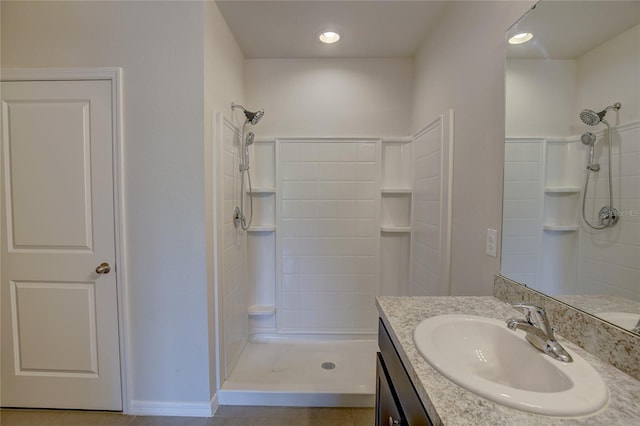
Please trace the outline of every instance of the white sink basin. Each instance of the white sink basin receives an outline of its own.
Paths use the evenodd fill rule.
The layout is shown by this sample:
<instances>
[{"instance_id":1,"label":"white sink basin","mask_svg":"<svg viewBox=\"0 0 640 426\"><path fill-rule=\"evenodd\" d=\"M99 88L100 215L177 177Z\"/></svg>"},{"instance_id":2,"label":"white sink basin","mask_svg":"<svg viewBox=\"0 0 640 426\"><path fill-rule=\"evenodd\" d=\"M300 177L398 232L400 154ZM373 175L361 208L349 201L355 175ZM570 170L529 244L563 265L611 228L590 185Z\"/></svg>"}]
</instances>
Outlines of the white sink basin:
<instances>
[{"instance_id":1,"label":"white sink basin","mask_svg":"<svg viewBox=\"0 0 640 426\"><path fill-rule=\"evenodd\" d=\"M636 314L620 312L603 312L595 314L595 315L605 320L621 327L628 330L632 330L636 325L640 318L640 314Z\"/></svg>"},{"instance_id":2,"label":"white sink basin","mask_svg":"<svg viewBox=\"0 0 640 426\"><path fill-rule=\"evenodd\" d=\"M562 363L538 351L526 340L524 331L512 331L507 328L505 321L470 315L442 315L424 320L414 330L414 341L418 350L430 365L450 380L468 390L493 401L516 409L553 416L583 416L592 414L605 406L610 398L607 387L593 367L573 351L567 350L573 358L573 363Z\"/></svg>"}]
</instances>

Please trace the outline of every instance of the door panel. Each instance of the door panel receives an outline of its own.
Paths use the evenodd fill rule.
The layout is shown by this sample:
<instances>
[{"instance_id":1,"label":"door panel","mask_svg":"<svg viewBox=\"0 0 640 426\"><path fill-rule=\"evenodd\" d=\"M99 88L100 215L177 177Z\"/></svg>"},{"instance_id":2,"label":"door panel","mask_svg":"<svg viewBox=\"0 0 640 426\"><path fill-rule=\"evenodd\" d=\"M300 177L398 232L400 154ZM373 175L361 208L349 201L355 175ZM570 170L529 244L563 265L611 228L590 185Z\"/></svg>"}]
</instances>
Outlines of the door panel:
<instances>
[{"instance_id":1,"label":"door panel","mask_svg":"<svg viewBox=\"0 0 640 426\"><path fill-rule=\"evenodd\" d=\"M19 282L11 281L11 306L13 327L14 365L16 375L73 377L79 375L83 377L97 377L98 369L95 312L95 283L83 283ZM58 306L65 306L65 310L50 310L49 305ZM46 317L40 313L49 312Z\"/></svg>"},{"instance_id":2,"label":"door panel","mask_svg":"<svg viewBox=\"0 0 640 426\"><path fill-rule=\"evenodd\" d=\"M8 141L10 181L7 200L10 217L10 251L17 249L79 249L90 250L92 245L91 202L91 166L90 113L88 100L64 102L34 100L7 103L10 125ZM47 216L47 220L41 220L43 211Z\"/></svg>"},{"instance_id":3,"label":"door panel","mask_svg":"<svg viewBox=\"0 0 640 426\"><path fill-rule=\"evenodd\" d=\"M2 406L122 410L116 285L116 273L97 274L96 267L105 261L115 267L112 115L111 82L107 81L2 82L2 182L2 248L0 294L2 330L1 402Z\"/></svg>"}]
</instances>

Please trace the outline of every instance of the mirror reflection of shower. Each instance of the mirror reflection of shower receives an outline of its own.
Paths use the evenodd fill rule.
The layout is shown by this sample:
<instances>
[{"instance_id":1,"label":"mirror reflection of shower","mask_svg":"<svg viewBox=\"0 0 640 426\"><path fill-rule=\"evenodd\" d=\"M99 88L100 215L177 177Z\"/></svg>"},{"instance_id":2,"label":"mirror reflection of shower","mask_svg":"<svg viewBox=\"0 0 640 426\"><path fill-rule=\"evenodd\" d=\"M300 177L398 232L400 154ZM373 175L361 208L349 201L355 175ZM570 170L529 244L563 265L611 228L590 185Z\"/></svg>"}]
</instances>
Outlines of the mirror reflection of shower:
<instances>
[{"instance_id":1,"label":"mirror reflection of shower","mask_svg":"<svg viewBox=\"0 0 640 426\"><path fill-rule=\"evenodd\" d=\"M240 226L244 231L248 230L251 225L253 214L253 200L251 196L249 197L250 205L250 211L248 221L245 215L244 208L244 199L246 194L244 189L245 175L248 183L250 195L252 191L249 160L249 148L253 143L255 139L255 133L251 131L246 132L246 128L247 124L256 125L260 121L264 114L264 109L253 112L248 110L241 105L236 104L232 102L231 107L232 112L237 108L243 111L246 119L243 124L241 136L240 157L239 172L240 170L240 206L236 206L233 213L235 227Z\"/></svg>"},{"instance_id":2,"label":"mirror reflection of shower","mask_svg":"<svg viewBox=\"0 0 640 426\"><path fill-rule=\"evenodd\" d=\"M608 110L618 111L621 107L621 103L618 102L607 107L603 110L597 113L588 109L583 110L579 115L580 118L585 125L594 126L603 123L608 127L606 133L608 149L608 175L609 205L601 208L598 215L600 224L596 225L590 223L586 216L585 211L586 199L590 176L591 172L598 172L601 166L595 160L594 156L595 146L597 139L593 133L589 132L584 133L581 138L582 143L590 147L589 152L582 204L582 217L584 222L591 228L596 230L605 229L613 226L618 222L619 216L617 209L613 205L612 163L611 128L605 117Z\"/></svg>"}]
</instances>

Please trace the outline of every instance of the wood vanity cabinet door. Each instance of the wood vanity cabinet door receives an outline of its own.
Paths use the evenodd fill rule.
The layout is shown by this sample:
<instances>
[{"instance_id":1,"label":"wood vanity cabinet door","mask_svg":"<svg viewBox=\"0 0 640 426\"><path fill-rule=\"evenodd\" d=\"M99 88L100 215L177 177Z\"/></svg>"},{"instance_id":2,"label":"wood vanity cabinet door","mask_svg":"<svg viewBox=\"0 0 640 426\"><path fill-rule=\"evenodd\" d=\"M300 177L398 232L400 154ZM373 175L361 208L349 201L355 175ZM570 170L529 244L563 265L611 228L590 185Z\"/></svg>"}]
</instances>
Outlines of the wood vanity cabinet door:
<instances>
[{"instance_id":1,"label":"wood vanity cabinet door","mask_svg":"<svg viewBox=\"0 0 640 426\"><path fill-rule=\"evenodd\" d=\"M402 420L400 424L408 426L432 426L432 423L417 393L393 343L384 323L380 319L379 324L378 344L380 349L378 362L386 376L387 384L397 407ZM380 407L376 405L377 413L377 426L386 426L390 423L386 415L386 423L381 413ZM377 398L378 402L382 403L383 395L377 394ZM378 383L382 382L378 373Z\"/></svg>"},{"instance_id":2,"label":"wood vanity cabinet door","mask_svg":"<svg viewBox=\"0 0 640 426\"><path fill-rule=\"evenodd\" d=\"M377 353L377 362L376 373L377 377L376 390L376 426L399 425L408 425L401 413L401 409L394 391L390 384L387 372L384 366L384 362L380 353Z\"/></svg>"}]
</instances>

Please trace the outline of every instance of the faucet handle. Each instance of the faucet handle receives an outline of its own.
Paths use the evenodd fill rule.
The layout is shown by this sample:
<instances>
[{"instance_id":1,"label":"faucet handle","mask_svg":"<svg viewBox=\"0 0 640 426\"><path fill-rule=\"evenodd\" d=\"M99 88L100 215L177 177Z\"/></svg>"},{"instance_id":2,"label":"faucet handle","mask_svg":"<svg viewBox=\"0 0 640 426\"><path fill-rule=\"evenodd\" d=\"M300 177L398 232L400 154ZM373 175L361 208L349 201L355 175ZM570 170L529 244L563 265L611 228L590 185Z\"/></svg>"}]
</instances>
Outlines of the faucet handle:
<instances>
[{"instance_id":1,"label":"faucet handle","mask_svg":"<svg viewBox=\"0 0 640 426\"><path fill-rule=\"evenodd\" d=\"M546 312L543 307L533 303L523 302L525 303L512 304L512 307L519 310L524 313L527 321L531 324L543 330L550 339L554 339L554 330L549 321Z\"/></svg>"}]
</instances>

